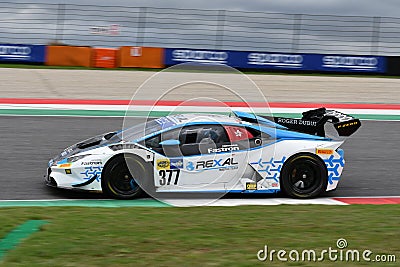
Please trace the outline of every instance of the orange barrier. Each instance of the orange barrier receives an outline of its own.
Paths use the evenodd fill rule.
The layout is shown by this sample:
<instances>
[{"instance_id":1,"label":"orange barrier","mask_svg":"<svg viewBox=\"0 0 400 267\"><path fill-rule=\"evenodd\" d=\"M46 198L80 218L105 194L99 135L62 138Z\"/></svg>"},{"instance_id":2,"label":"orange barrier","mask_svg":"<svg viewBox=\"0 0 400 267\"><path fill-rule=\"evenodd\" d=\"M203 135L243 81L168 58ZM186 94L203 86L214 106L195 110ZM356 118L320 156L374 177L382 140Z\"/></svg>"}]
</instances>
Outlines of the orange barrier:
<instances>
[{"instance_id":1,"label":"orange barrier","mask_svg":"<svg viewBox=\"0 0 400 267\"><path fill-rule=\"evenodd\" d=\"M51 66L76 66L91 67L91 60L92 48L88 47L61 46L47 46L46 60L45 64Z\"/></svg>"},{"instance_id":2,"label":"orange barrier","mask_svg":"<svg viewBox=\"0 0 400 267\"><path fill-rule=\"evenodd\" d=\"M119 52L119 67L130 67L151 68L164 68L164 48L143 47L139 47L125 46L124 47L120 47Z\"/></svg>"},{"instance_id":3,"label":"orange barrier","mask_svg":"<svg viewBox=\"0 0 400 267\"><path fill-rule=\"evenodd\" d=\"M117 65L117 49L107 48L94 48L93 51L93 62L92 66L94 67L101 68L115 68Z\"/></svg>"}]
</instances>

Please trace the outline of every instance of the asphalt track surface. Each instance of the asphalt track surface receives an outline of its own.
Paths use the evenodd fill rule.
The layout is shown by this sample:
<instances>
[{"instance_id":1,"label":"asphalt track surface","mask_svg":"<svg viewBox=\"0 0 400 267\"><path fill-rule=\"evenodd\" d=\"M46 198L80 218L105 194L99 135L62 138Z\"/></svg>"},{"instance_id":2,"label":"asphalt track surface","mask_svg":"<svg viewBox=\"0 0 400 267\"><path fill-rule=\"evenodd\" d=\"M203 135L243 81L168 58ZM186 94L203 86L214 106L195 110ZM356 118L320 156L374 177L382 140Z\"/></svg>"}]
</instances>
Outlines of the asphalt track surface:
<instances>
[{"instance_id":1,"label":"asphalt track surface","mask_svg":"<svg viewBox=\"0 0 400 267\"><path fill-rule=\"evenodd\" d=\"M123 118L67 117L51 117L43 116L35 117L1 116L0 121L0 132L2 155L0 162L0 200L27 200L50 199L82 199L104 198L102 194L85 194L49 188L45 186L43 176L45 172L48 160L59 153L66 147L72 144L95 135L121 128ZM387 121L363 121L363 127L341 147L345 150L346 165L338 190L325 194L329 197L366 196L400 196L400 166L399 162L400 152L399 148L400 140L400 123ZM247 194L241 197L252 197ZM272 197L267 195L258 197Z\"/></svg>"}]
</instances>

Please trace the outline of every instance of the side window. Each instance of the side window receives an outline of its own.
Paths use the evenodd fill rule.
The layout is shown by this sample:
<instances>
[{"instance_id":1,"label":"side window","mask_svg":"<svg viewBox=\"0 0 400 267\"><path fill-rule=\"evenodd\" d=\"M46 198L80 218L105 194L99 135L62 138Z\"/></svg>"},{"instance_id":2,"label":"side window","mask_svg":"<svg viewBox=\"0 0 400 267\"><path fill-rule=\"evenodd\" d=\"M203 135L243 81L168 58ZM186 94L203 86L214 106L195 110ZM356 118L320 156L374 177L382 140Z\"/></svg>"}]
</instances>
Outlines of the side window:
<instances>
[{"instance_id":1,"label":"side window","mask_svg":"<svg viewBox=\"0 0 400 267\"><path fill-rule=\"evenodd\" d=\"M152 149L156 149L161 147L159 143L162 141L160 139L161 135L162 134L159 134L153 137L151 137L145 140L145 146Z\"/></svg>"},{"instance_id":2,"label":"side window","mask_svg":"<svg viewBox=\"0 0 400 267\"><path fill-rule=\"evenodd\" d=\"M146 147L150 148L159 153L167 156L174 157L196 155L217 153L231 151L232 149L229 133L227 134L226 126L218 125L209 124L211 125L195 125L187 126L169 131L146 139L144 143ZM242 127L237 127L238 129L230 129L233 135L235 134L232 130L236 130L236 134L240 137L235 138L238 140L246 139L252 134ZM161 147L160 142L170 139L173 139L181 141L179 147ZM243 131L241 135L237 131L237 130Z\"/></svg>"},{"instance_id":3,"label":"side window","mask_svg":"<svg viewBox=\"0 0 400 267\"><path fill-rule=\"evenodd\" d=\"M242 150L260 146L264 143L270 138L267 134L264 134L257 130L249 127L241 126L224 126L226 130L229 137L229 140L232 145L236 145L239 146L240 150Z\"/></svg>"},{"instance_id":4,"label":"side window","mask_svg":"<svg viewBox=\"0 0 400 267\"><path fill-rule=\"evenodd\" d=\"M197 142L198 130L196 129L191 129L183 128L180 133L179 138L181 144L192 144Z\"/></svg>"},{"instance_id":5,"label":"side window","mask_svg":"<svg viewBox=\"0 0 400 267\"><path fill-rule=\"evenodd\" d=\"M181 144L180 148L182 154L186 156L193 155L207 154L214 153L225 144L228 143L228 138L226 134L225 129L220 125L193 125L191 126L183 127L180 134L180 140Z\"/></svg>"},{"instance_id":6,"label":"side window","mask_svg":"<svg viewBox=\"0 0 400 267\"><path fill-rule=\"evenodd\" d=\"M144 142L144 145L149 148L161 154L164 154L165 156L165 152L160 144L160 142L167 140L174 139L178 140L179 136L179 133L180 129L175 129L159 134L158 134L152 137L147 138Z\"/></svg>"}]
</instances>

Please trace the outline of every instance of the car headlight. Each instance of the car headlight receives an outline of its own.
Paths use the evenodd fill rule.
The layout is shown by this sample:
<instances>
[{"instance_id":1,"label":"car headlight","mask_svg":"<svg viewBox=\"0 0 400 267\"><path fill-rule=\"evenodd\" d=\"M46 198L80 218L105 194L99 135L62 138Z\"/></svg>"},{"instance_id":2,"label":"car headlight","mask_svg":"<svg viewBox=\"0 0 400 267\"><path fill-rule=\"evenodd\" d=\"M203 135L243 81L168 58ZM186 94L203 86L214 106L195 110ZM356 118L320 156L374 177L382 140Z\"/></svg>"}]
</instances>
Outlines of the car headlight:
<instances>
[{"instance_id":1,"label":"car headlight","mask_svg":"<svg viewBox=\"0 0 400 267\"><path fill-rule=\"evenodd\" d=\"M67 162L70 163L75 162L85 157L90 156L90 154L84 154L86 155L82 155L72 156L68 158L67 157Z\"/></svg>"}]
</instances>

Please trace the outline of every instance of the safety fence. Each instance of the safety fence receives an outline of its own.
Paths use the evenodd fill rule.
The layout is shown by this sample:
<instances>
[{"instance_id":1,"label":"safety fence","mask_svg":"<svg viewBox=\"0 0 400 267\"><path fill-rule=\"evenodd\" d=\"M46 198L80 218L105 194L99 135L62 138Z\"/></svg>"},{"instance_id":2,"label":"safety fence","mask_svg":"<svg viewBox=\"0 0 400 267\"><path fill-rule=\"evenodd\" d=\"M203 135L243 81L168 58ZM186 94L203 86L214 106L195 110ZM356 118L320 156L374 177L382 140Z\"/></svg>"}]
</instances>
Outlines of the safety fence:
<instances>
[{"instance_id":1,"label":"safety fence","mask_svg":"<svg viewBox=\"0 0 400 267\"><path fill-rule=\"evenodd\" d=\"M400 55L400 18L387 17L346 16L250 12L238 11L122 6L112 6L69 4L6 1L0 0L0 42L15 44L62 44L74 46L84 46L116 48L123 46L156 47L240 51L267 51L275 53L326 54L339 54L389 56Z\"/></svg>"}]
</instances>

